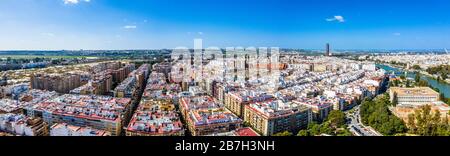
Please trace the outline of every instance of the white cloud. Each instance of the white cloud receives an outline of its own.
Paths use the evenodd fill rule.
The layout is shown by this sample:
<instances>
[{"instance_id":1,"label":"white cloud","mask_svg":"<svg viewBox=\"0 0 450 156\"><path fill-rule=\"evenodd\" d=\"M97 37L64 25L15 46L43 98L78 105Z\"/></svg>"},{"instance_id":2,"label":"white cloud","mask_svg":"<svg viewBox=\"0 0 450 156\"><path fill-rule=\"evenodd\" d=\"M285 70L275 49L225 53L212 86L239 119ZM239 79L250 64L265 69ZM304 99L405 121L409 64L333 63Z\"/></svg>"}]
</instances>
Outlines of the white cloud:
<instances>
[{"instance_id":1,"label":"white cloud","mask_svg":"<svg viewBox=\"0 0 450 156\"><path fill-rule=\"evenodd\" d=\"M342 22L340 23L345 22L345 20L343 16L337 15L332 18L327 18L326 21L330 22L335 21Z\"/></svg>"},{"instance_id":2,"label":"white cloud","mask_svg":"<svg viewBox=\"0 0 450 156\"><path fill-rule=\"evenodd\" d=\"M77 0L64 0L64 4L77 4L80 2Z\"/></svg>"},{"instance_id":3,"label":"white cloud","mask_svg":"<svg viewBox=\"0 0 450 156\"><path fill-rule=\"evenodd\" d=\"M395 32L397 33L393 33L394 36L401 36L401 33Z\"/></svg>"},{"instance_id":4,"label":"white cloud","mask_svg":"<svg viewBox=\"0 0 450 156\"><path fill-rule=\"evenodd\" d=\"M203 35L203 32L198 32L199 35Z\"/></svg>"},{"instance_id":5,"label":"white cloud","mask_svg":"<svg viewBox=\"0 0 450 156\"><path fill-rule=\"evenodd\" d=\"M135 29L138 27L135 25L127 25L122 28L126 29Z\"/></svg>"},{"instance_id":6,"label":"white cloud","mask_svg":"<svg viewBox=\"0 0 450 156\"><path fill-rule=\"evenodd\" d=\"M78 4L80 2L89 2L92 0L63 0L64 2L64 4Z\"/></svg>"}]
</instances>

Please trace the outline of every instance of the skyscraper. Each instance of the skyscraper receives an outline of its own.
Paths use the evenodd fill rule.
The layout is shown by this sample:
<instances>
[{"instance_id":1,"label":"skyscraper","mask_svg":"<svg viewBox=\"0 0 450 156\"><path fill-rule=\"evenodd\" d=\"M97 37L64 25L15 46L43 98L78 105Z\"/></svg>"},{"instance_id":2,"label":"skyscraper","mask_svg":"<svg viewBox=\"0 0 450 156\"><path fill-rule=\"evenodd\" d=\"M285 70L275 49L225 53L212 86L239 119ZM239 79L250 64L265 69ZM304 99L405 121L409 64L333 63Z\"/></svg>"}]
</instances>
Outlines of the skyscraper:
<instances>
[{"instance_id":1,"label":"skyscraper","mask_svg":"<svg viewBox=\"0 0 450 156\"><path fill-rule=\"evenodd\" d=\"M330 44L328 42L326 45L326 54L324 55L328 56L331 56L330 48Z\"/></svg>"}]
</instances>

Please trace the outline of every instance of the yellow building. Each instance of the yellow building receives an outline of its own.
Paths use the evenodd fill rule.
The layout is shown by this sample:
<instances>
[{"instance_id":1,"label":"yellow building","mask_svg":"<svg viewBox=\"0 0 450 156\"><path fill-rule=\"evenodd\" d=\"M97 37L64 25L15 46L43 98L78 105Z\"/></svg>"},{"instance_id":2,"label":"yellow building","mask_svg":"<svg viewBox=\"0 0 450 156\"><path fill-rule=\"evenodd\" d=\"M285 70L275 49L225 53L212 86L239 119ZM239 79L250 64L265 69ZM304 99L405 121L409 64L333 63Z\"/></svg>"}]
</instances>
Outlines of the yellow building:
<instances>
[{"instance_id":1,"label":"yellow building","mask_svg":"<svg viewBox=\"0 0 450 156\"><path fill-rule=\"evenodd\" d=\"M243 101L243 99L237 95L233 93L226 93L225 100L225 102L224 103L226 108L227 108L232 112L236 114L237 116L242 117L243 115L245 105L249 104L248 103L248 101Z\"/></svg>"},{"instance_id":2,"label":"yellow building","mask_svg":"<svg viewBox=\"0 0 450 156\"><path fill-rule=\"evenodd\" d=\"M268 94L264 92L261 92L249 90L243 90L239 91L231 92L226 93L225 98L225 107L238 116L242 118L244 116L244 112L245 106L252 102L261 102L273 99L273 96Z\"/></svg>"}]
</instances>

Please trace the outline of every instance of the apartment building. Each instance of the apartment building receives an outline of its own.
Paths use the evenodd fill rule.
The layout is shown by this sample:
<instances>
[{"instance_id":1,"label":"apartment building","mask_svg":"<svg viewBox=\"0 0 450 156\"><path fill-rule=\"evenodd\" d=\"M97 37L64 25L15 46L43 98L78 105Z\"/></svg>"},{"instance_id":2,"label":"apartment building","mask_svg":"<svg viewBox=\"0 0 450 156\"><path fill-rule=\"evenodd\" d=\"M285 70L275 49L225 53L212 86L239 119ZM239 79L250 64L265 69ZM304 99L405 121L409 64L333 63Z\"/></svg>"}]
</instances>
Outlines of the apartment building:
<instances>
[{"instance_id":1,"label":"apartment building","mask_svg":"<svg viewBox=\"0 0 450 156\"><path fill-rule=\"evenodd\" d=\"M302 129L306 128L308 124L312 121L312 113L311 108L301 105L290 102L283 102L279 100L275 101L260 102L254 103L245 106L245 112L244 121L250 124L254 130L265 136L269 136L280 132L289 131L295 133Z\"/></svg>"}]
</instances>

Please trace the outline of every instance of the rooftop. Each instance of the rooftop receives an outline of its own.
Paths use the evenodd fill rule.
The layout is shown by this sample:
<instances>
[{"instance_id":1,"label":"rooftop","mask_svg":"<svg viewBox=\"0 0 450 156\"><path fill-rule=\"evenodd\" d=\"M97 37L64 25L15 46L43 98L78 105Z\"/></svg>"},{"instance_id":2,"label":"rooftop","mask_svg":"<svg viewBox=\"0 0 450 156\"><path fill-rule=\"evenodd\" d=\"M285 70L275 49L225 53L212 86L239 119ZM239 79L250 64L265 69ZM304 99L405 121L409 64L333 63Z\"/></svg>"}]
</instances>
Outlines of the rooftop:
<instances>
[{"instance_id":1,"label":"rooftop","mask_svg":"<svg viewBox=\"0 0 450 156\"><path fill-rule=\"evenodd\" d=\"M170 101L152 100L147 101L141 101L139 106L132 118L128 126L127 130L130 131L149 134L165 134L176 133L184 131L179 115L175 110L174 104Z\"/></svg>"},{"instance_id":2,"label":"rooftop","mask_svg":"<svg viewBox=\"0 0 450 156\"><path fill-rule=\"evenodd\" d=\"M428 87L424 87L408 88L393 87L389 89L394 92L397 93L397 96L439 96L439 93Z\"/></svg>"},{"instance_id":3,"label":"rooftop","mask_svg":"<svg viewBox=\"0 0 450 156\"><path fill-rule=\"evenodd\" d=\"M131 88L135 87L136 81L136 77L132 76L130 76L128 77L119 84L115 89L117 91L124 91L129 89L133 89Z\"/></svg>"},{"instance_id":4,"label":"rooftop","mask_svg":"<svg viewBox=\"0 0 450 156\"><path fill-rule=\"evenodd\" d=\"M245 89L247 90L243 90L232 92L230 92L230 95L234 96L234 97L239 99L243 101L252 102L263 101L274 98L273 97L273 96L262 91L249 90Z\"/></svg>"},{"instance_id":5,"label":"rooftop","mask_svg":"<svg viewBox=\"0 0 450 156\"><path fill-rule=\"evenodd\" d=\"M229 132L219 133L215 133L208 136L261 136L258 133L251 128L249 127L244 127L246 128L240 128Z\"/></svg>"},{"instance_id":6,"label":"rooftop","mask_svg":"<svg viewBox=\"0 0 450 156\"><path fill-rule=\"evenodd\" d=\"M70 133L72 137L73 136L111 136L111 133L107 131L95 129L90 127L83 127L71 125L69 125L65 123L57 123L53 125L52 125L50 129L50 135L53 136L64 136L69 135L66 133Z\"/></svg>"},{"instance_id":7,"label":"rooftop","mask_svg":"<svg viewBox=\"0 0 450 156\"><path fill-rule=\"evenodd\" d=\"M0 99L0 112L4 112L9 113L13 112L21 108L21 107L20 103L16 100L6 99Z\"/></svg>"},{"instance_id":8,"label":"rooftop","mask_svg":"<svg viewBox=\"0 0 450 156\"><path fill-rule=\"evenodd\" d=\"M235 130L235 132L237 135L238 136L259 136L259 134L251 128L247 127L243 128L242 128Z\"/></svg>"},{"instance_id":9,"label":"rooftop","mask_svg":"<svg viewBox=\"0 0 450 156\"><path fill-rule=\"evenodd\" d=\"M223 105L216 101L212 97L208 96L195 96L191 97L182 97L181 99L181 103L179 104L183 105L181 106L188 110L203 109L208 109L219 108L223 107Z\"/></svg>"},{"instance_id":10,"label":"rooftop","mask_svg":"<svg viewBox=\"0 0 450 156\"><path fill-rule=\"evenodd\" d=\"M22 102L24 102L26 106L31 106L39 103L44 101L52 99L58 96L58 93L54 91L47 91L41 90L34 89L30 90L21 96L19 100Z\"/></svg>"},{"instance_id":11,"label":"rooftop","mask_svg":"<svg viewBox=\"0 0 450 156\"><path fill-rule=\"evenodd\" d=\"M217 108L215 109L203 109L193 110L189 112L189 116L190 120L194 123L195 126L199 126L206 125L215 124L232 123L241 122L243 121L234 114L227 110L223 108Z\"/></svg>"},{"instance_id":12,"label":"rooftop","mask_svg":"<svg viewBox=\"0 0 450 156\"><path fill-rule=\"evenodd\" d=\"M33 127L37 125L33 125L33 122L28 122L33 120L33 118L26 117L25 115L21 114L16 114L8 113L6 114L0 114L0 131L4 131L10 133L17 134L15 135L33 136L35 135L33 131Z\"/></svg>"},{"instance_id":13,"label":"rooftop","mask_svg":"<svg viewBox=\"0 0 450 156\"><path fill-rule=\"evenodd\" d=\"M132 131L144 133L156 133L154 134L171 133L178 132L183 130L182 124L179 117L178 113L177 113L173 111L137 111L133 116L127 129L128 131Z\"/></svg>"},{"instance_id":14,"label":"rooftop","mask_svg":"<svg viewBox=\"0 0 450 156\"><path fill-rule=\"evenodd\" d=\"M297 104L293 102L284 102L280 100L271 100L269 101L252 103L252 104L245 106L269 118L274 118L282 116L290 115L300 111L303 111L309 109L308 107L300 104Z\"/></svg>"},{"instance_id":15,"label":"rooftop","mask_svg":"<svg viewBox=\"0 0 450 156\"><path fill-rule=\"evenodd\" d=\"M132 100L128 98L115 98L107 96L87 95L82 95L66 94L48 101L40 103L34 106L33 105L33 109L40 110L60 114L76 116L82 118L102 119L111 120L115 120L119 119L119 117L125 110Z\"/></svg>"},{"instance_id":16,"label":"rooftop","mask_svg":"<svg viewBox=\"0 0 450 156\"><path fill-rule=\"evenodd\" d=\"M320 109L329 107L333 105L333 104L337 102L336 100L324 98L322 97L311 98L301 97L297 99L292 102L296 103L311 107L316 107Z\"/></svg>"}]
</instances>

